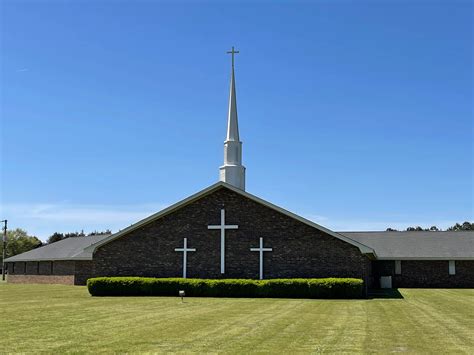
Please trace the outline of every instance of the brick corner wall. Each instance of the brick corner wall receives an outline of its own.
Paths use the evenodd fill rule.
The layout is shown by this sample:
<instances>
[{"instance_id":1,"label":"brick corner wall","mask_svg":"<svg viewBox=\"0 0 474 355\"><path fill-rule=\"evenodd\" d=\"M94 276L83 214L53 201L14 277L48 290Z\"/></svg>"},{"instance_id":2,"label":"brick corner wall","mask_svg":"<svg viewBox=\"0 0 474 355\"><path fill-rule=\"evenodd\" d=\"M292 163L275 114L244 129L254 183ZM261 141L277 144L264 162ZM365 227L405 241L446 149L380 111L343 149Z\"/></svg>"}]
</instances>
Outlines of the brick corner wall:
<instances>
[{"instance_id":1,"label":"brick corner wall","mask_svg":"<svg viewBox=\"0 0 474 355\"><path fill-rule=\"evenodd\" d=\"M7 275L7 282L14 284L55 284L74 285L74 275L18 275L14 274L12 275Z\"/></svg>"},{"instance_id":2,"label":"brick corner wall","mask_svg":"<svg viewBox=\"0 0 474 355\"><path fill-rule=\"evenodd\" d=\"M455 260L456 270L455 275L449 275L449 260L401 260L401 274L395 274L395 260L373 261L373 270L375 281L375 285L379 287L378 278L381 276L392 276L392 286L395 288L474 288L474 260Z\"/></svg>"}]
</instances>

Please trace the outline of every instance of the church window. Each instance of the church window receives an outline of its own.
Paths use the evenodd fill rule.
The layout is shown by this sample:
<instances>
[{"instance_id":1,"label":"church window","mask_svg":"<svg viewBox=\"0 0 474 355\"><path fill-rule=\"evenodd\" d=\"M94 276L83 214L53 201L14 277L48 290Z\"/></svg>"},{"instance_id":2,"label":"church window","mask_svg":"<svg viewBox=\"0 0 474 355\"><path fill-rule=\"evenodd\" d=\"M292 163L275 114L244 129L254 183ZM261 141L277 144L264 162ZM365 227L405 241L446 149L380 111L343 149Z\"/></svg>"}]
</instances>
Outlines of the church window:
<instances>
[{"instance_id":1,"label":"church window","mask_svg":"<svg viewBox=\"0 0 474 355\"><path fill-rule=\"evenodd\" d=\"M454 260L450 260L449 263L449 275L455 275L456 273L455 266L455 262Z\"/></svg>"},{"instance_id":2,"label":"church window","mask_svg":"<svg viewBox=\"0 0 474 355\"><path fill-rule=\"evenodd\" d=\"M397 275L401 275L401 260L395 260L395 274Z\"/></svg>"}]
</instances>

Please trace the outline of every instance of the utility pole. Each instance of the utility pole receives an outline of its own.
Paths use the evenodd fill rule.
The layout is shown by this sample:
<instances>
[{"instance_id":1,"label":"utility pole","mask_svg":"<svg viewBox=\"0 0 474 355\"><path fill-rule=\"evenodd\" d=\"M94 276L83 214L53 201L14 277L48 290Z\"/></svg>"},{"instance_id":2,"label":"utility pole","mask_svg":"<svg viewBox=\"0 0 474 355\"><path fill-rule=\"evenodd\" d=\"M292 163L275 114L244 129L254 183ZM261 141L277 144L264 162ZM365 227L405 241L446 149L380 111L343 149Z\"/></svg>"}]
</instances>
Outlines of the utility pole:
<instances>
[{"instance_id":1,"label":"utility pole","mask_svg":"<svg viewBox=\"0 0 474 355\"><path fill-rule=\"evenodd\" d=\"M5 264L6 254L7 235L7 220L2 220L1 223L4 223L3 232L4 230L3 239L3 249L2 268L2 279L4 282L5 278L5 270L6 262Z\"/></svg>"}]
</instances>

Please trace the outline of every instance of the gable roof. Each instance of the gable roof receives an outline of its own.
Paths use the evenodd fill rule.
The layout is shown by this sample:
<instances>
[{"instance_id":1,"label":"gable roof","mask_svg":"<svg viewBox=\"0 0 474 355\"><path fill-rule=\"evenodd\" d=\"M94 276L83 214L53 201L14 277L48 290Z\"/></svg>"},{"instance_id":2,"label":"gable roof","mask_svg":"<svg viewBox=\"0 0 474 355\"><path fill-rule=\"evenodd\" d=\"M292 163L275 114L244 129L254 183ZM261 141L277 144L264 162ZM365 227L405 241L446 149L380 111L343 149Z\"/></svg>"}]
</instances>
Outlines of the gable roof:
<instances>
[{"instance_id":1,"label":"gable roof","mask_svg":"<svg viewBox=\"0 0 474 355\"><path fill-rule=\"evenodd\" d=\"M378 260L474 260L474 231L445 231L441 232L421 231L416 231L412 232L338 232L344 235L376 250Z\"/></svg>"},{"instance_id":2,"label":"gable roof","mask_svg":"<svg viewBox=\"0 0 474 355\"><path fill-rule=\"evenodd\" d=\"M91 260L87 255L83 255L84 249L93 244L107 237L109 235L93 235L95 236L73 237L67 238L29 251L24 253L13 256L5 259L5 262L36 261L47 261L70 260Z\"/></svg>"},{"instance_id":3,"label":"gable roof","mask_svg":"<svg viewBox=\"0 0 474 355\"><path fill-rule=\"evenodd\" d=\"M130 226L91 245L85 249L83 255L91 258L96 249L103 245L123 236L143 226L169 214L197 200L222 188L226 188L238 194L265 206L317 229L345 242L358 247L361 252L365 254L370 254L375 257L375 251L371 248L359 242L341 234L332 231L322 226L268 202L242 190L236 188L224 182L218 182L198 192L134 224Z\"/></svg>"}]
</instances>

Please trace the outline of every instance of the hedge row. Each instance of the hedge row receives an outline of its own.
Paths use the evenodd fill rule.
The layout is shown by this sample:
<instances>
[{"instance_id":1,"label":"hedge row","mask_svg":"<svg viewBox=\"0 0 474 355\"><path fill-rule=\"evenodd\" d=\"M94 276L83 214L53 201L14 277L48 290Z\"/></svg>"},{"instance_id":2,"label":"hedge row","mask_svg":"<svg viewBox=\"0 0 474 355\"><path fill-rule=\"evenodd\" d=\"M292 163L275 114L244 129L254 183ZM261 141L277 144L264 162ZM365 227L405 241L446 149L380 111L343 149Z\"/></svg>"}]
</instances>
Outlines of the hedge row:
<instances>
[{"instance_id":1,"label":"hedge row","mask_svg":"<svg viewBox=\"0 0 474 355\"><path fill-rule=\"evenodd\" d=\"M178 296L178 290L184 290L187 297L255 297L278 298L361 298L364 294L364 287L362 279L345 278L297 279L276 279L262 280L240 279L199 279L165 278L123 277L100 277L87 280L87 288L92 296Z\"/></svg>"}]
</instances>

